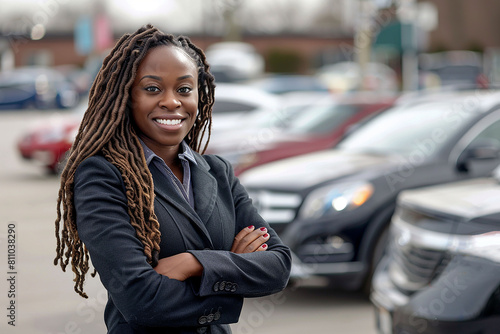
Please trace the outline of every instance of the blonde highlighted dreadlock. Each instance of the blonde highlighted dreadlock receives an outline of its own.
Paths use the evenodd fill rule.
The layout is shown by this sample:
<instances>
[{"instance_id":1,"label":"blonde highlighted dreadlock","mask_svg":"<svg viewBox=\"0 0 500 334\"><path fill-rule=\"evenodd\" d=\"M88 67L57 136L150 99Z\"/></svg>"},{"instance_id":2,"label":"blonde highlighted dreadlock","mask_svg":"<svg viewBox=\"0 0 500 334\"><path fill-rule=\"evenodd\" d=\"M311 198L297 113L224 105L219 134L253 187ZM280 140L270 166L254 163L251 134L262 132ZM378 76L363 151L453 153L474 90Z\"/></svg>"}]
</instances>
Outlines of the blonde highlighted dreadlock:
<instances>
[{"instance_id":1,"label":"blonde highlighted dreadlock","mask_svg":"<svg viewBox=\"0 0 500 334\"><path fill-rule=\"evenodd\" d=\"M126 34L119 40L110 54L106 57L90 91L88 108L84 116L65 168L62 174L57 203L57 217L55 223L55 233L57 241L55 265L59 264L64 272L71 258L72 269L76 276L74 290L83 297L88 298L82 288L89 268L89 252L79 238L76 225L73 188L75 171L81 162L90 156L101 154L121 172L125 186L131 224L135 228L137 236L143 244L147 260L152 266L156 266L158 259L160 238L159 223L154 213L154 190L152 177L147 166L141 146L130 120L130 90L139 65L149 50L157 46L166 45L176 46L184 50L196 63L198 70L199 111L193 127L185 139L193 150L204 153L210 137L212 108L214 101L214 79L210 72L204 53L187 38L182 36L176 37L163 33L151 25L146 25L132 34ZM207 129L209 131L207 140L201 151L202 141Z\"/></svg>"}]
</instances>

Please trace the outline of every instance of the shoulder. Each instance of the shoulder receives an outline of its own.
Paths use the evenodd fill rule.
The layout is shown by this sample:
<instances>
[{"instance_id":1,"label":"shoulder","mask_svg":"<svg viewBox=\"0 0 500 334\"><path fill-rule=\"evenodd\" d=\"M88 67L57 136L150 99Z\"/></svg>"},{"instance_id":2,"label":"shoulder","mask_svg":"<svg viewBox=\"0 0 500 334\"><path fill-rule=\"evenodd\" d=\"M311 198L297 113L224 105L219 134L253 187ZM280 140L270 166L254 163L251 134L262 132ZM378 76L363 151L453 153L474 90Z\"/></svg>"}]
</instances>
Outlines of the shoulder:
<instances>
[{"instance_id":1,"label":"shoulder","mask_svg":"<svg viewBox=\"0 0 500 334\"><path fill-rule=\"evenodd\" d=\"M100 155L95 155L87 158L79 164L75 173L75 183L80 179L91 177L94 178L117 178L122 179L121 174L117 167L108 161L104 156Z\"/></svg>"},{"instance_id":2,"label":"shoulder","mask_svg":"<svg viewBox=\"0 0 500 334\"><path fill-rule=\"evenodd\" d=\"M90 157L89 157L82 161L77 168L77 172L80 171L90 169L115 169L117 170L115 166L107 160L104 156L100 155L95 155Z\"/></svg>"},{"instance_id":3,"label":"shoulder","mask_svg":"<svg viewBox=\"0 0 500 334\"><path fill-rule=\"evenodd\" d=\"M104 198L109 199L119 199L121 203L126 203L126 188L123 177L117 167L108 161L102 156L93 156L86 159L79 164L74 176L73 186L75 206L88 201L96 200L104 202Z\"/></svg>"},{"instance_id":4,"label":"shoulder","mask_svg":"<svg viewBox=\"0 0 500 334\"><path fill-rule=\"evenodd\" d=\"M217 155L209 154L199 155L201 154L196 154L199 158L206 162L211 168L226 168L229 164L229 162L223 158Z\"/></svg>"},{"instance_id":5,"label":"shoulder","mask_svg":"<svg viewBox=\"0 0 500 334\"><path fill-rule=\"evenodd\" d=\"M222 173L230 175L233 173L232 165L225 159L217 155L210 154L202 155L196 153L195 156L198 163L203 166L212 173Z\"/></svg>"}]
</instances>

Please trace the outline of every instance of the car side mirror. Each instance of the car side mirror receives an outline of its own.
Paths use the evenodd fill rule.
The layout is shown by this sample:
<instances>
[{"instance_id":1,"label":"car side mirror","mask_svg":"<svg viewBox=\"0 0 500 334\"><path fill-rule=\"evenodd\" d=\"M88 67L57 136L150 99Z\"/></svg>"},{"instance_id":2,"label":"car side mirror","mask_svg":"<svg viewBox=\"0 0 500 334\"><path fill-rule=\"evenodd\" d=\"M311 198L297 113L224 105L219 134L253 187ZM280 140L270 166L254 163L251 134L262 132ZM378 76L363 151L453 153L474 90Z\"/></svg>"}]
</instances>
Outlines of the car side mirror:
<instances>
[{"instance_id":1,"label":"car side mirror","mask_svg":"<svg viewBox=\"0 0 500 334\"><path fill-rule=\"evenodd\" d=\"M459 158L457 162L457 168L459 171L468 172L468 163L472 160L491 160L500 158L500 142L496 140L492 139L483 139L469 145L462 153Z\"/></svg>"}]
</instances>

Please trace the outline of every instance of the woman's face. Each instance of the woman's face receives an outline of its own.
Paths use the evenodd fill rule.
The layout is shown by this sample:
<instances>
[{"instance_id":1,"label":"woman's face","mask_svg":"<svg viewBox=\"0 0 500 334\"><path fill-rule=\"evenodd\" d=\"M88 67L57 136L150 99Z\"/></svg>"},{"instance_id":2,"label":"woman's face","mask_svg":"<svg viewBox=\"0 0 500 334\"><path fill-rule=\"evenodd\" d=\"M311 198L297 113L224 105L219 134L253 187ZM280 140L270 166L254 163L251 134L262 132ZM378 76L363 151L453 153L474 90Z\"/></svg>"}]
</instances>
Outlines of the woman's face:
<instances>
[{"instance_id":1,"label":"woman's face","mask_svg":"<svg viewBox=\"0 0 500 334\"><path fill-rule=\"evenodd\" d=\"M140 64L131 90L132 118L139 132L138 134L148 147L158 154L170 148L177 150L179 145L189 132L195 122L198 106L198 72L194 61L180 48L173 46L159 46L150 50Z\"/></svg>"}]
</instances>

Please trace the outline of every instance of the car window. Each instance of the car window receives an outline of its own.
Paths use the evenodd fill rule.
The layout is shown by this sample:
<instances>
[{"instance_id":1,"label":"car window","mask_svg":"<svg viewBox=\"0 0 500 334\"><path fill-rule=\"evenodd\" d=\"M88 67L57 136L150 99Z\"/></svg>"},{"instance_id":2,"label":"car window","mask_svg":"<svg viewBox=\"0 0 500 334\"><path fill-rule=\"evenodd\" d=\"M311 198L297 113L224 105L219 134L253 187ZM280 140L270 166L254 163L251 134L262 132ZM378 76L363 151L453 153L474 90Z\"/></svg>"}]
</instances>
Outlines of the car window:
<instances>
[{"instance_id":1,"label":"car window","mask_svg":"<svg viewBox=\"0 0 500 334\"><path fill-rule=\"evenodd\" d=\"M330 132L358 112L361 107L357 105L339 104L332 104L330 105L315 105L308 108L289 121L288 127L286 131L293 134L325 134Z\"/></svg>"},{"instance_id":2,"label":"car window","mask_svg":"<svg viewBox=\"0 0 500 334\"><path fill-rule=\"evenodd\" d=\"M500 120L499 120L488 126L482 131L473 139L469 145L473 145L477 143L486 142L488 142L495 145L495 146L500 147Z\"/></svg>"},{"instance_id":3,"label":"car window","mask_svg":"<svg viewBox=\"0 0 500 334\"><path fill-rule=\"evenodd\" d=\"M465 83L471 83L475 84L479 75L481 71L480 67L474 66L468 66L464 65L462 66L447 66L436 69L431 71L437 74L443 84L464 82Z\"/></svg>"},{"instance_id":4,"label":"car window","mask_svg":"<svg viewBox=\"0 0 500 334\"><path fill-rule=\"evenodd\" d=\"M244 119L245 125L246 123L248 128L252 126L260 129L265 128L284 129L288 127L291 119L305 108L303 105L299 105L295 106L289 106L277 109L266 109L262 108L250 114Z\"/></svg>"},{"instance_id":5,"label":"car window","mask_svg":"<svg viewBox=\"0 0 500 334\"><path fill-rule=\"evenodd\" d=\"M217 100L217 98L214 103L213 110L211 111L215 114L227 113L234 112L247 112L256 109L256 105L232 101Z\"/></svg>"},{"instance_id":6,"label":"car window","mask_svg":"<svg viewBox=\"0 0 500 334\"><path fill-rule=\"evenodd\" d=\"M354 151L387 154L398 154L406 156L419 149L425 142L433 141L433 152L437 152L447 139L452 137L466 125L477 114L473 112L461 112L455 109L453 103L439 102L433 103L424 103L416 105L395 107L377 116L355 131L338 145L339 148Z\"/></svg>"}]
</instances>

